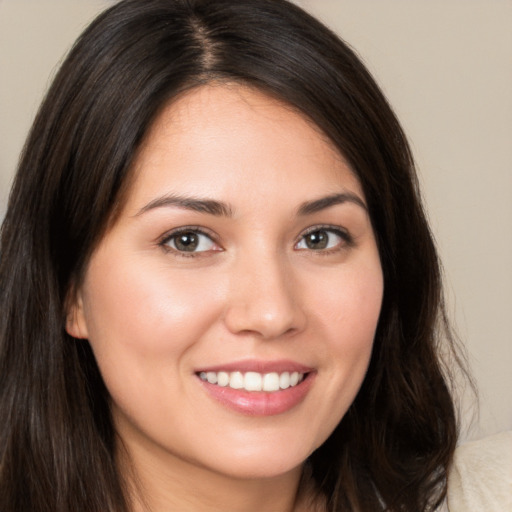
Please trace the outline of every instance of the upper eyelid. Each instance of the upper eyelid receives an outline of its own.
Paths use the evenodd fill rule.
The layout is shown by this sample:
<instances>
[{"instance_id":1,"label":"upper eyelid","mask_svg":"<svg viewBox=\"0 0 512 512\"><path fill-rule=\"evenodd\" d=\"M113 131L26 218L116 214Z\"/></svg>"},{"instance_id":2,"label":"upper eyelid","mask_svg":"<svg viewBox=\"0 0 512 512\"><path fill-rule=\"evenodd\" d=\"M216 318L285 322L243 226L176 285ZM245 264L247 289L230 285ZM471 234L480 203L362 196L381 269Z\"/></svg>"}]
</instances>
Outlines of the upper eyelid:
<instances>
[{"instance_id":1,"label":"upper eyelid","mask_svg":"<svg viewBox=\"0 0 512 512\"><path fill-rule=\"evenodd\" d=\"M216 234L210 230L201 226L189 225L191 226L181 226L177 228L174 228L166 232L158 238L157 243L162 244L171 238L181 233L188 232L195 232L206 236L212 239L216 243L218 243L218 238Z\"/></svg>"},{"instance_id":2,"label":"upper eyelid","mask_svg":"<svg viewBox=\"0 0 512 512\"><path fill-rule=\"evenodd\" d=\"M305 229L300 234L297 239L298 240L307 235L321 230L330 231L344 235L344 236L352 238L352 236L349 230L341 226L335 225L331 225L321 224L319 225L315 225Z\"/></svg>"}]
</instances>

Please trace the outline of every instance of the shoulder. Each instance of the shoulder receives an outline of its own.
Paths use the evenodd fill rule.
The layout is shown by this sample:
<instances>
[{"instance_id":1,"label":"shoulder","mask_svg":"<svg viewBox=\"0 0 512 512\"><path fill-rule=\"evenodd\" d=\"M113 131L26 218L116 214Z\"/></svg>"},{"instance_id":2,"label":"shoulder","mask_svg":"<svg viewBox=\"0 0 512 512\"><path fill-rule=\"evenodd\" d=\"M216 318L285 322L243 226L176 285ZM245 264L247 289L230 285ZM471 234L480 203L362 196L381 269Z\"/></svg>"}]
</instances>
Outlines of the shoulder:
<instances>
[{"instance_id":1,"label":"shoulder","mask_svg":"<svg viewBox=\"0 0 512 512\"><path fill-rule=\"evenodd\" d=\"M448 506L449 512L502 512L506 510L512 510L512 431L508 431L486 438L468 443L458 447L455 453L453 465L449 475L448 484Z\"/></svg>"}]
</instances>

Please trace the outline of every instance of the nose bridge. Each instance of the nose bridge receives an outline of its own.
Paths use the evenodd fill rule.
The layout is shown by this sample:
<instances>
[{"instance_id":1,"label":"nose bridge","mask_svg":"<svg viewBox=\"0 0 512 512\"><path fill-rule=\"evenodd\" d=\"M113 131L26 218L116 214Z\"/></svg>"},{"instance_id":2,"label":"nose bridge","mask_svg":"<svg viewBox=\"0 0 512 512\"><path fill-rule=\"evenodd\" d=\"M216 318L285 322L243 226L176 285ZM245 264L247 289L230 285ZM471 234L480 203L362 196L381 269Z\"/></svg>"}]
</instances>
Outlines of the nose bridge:
<instances>
[{"instance_id":1,"label":"nose bridge","mask_svg":"<svg viewBox=\"0 0 512 512\"><path fill-rule=\"evenodd\" d=\"M225 318L227 326L232 332L241 333L252 333L264 338L275 338L287 333L302 329L305 321L304 314L294 290L293 268L285 255L273 248L259 248L261 249L238 255L230 279L230 297Z\"/></svg>"}]
</instances>

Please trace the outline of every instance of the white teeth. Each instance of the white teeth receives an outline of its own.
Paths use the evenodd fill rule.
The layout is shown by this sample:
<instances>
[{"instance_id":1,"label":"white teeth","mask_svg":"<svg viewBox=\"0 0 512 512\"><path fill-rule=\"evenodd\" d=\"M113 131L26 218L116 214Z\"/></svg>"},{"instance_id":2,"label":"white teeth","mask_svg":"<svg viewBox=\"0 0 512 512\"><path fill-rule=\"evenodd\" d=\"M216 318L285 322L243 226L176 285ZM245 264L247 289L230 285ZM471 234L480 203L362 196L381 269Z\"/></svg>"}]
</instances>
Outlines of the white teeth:
<instances>
[{"instance_id":1,"label":"white teeth","mask_svg":"<svg viewBox=\"0 0 512 512\"><path fill-rule=\"evenodd\" d=\"M289 386L290 388L290 374L287 372L285 372L280 375L279 383L281 389L287 389Z\"/></svg>"},{"instance_id":2,"label":"white teeth","mask_svg":"<svg viewBox=\"0 0 512 512\"><path fill-rule=\"evenodd\" d=\"M269 373L264 375L263 380L263 387L262 385L263 390L268 392L272 391L276 391L280 389L279 386L279 374L277 373Z\"/></svg>"},{"instance_id":3,"label":"white teeth","mask_svg":"<svg viewBox=\"0 0 512 512\"><path fill-rule=\"evenodd\" d=\"M254 372L246 372L244 379L244 389L251 391L262 391L262 378L261 374Z\"/></svg>"},{"instance_id":4,"label":"white teeth","mask_svg":"<svg viewBox=\"0 0 512 512\"><path fill-rule=\"evenodd\" d=\"M304 374L297 372L286 372L280 373L274 372L263 374L255 372L248 372L244 373L239 371L229 372L202 372L198 375L203 381L223 387L229 387L233 389L242 389L248 391L258 391L273 392L286 389L297 385L303 380Z\"/></svg>"},{"instance_id":5,"label":"white teeth","mask_svg":"<svg viewBox=\"0 0 512 512\"><path fill-rule=\"evenodd\" d=\"M242 389L244 386L244 377L242 373L240 372L232 372L230 375L229 385L231 388L238 389Z\"/></svg>"},{"instance_id":6,"label":"white teeth","mask_svg":"<svg viewBox=\"0 0 512 512\"><path fill-rule=\"evenodd\" d=\"M228 386L230 378L228 373L224 372L218 372L217 375L217 384L222 387Z\"/></svg>"}]
</instances>

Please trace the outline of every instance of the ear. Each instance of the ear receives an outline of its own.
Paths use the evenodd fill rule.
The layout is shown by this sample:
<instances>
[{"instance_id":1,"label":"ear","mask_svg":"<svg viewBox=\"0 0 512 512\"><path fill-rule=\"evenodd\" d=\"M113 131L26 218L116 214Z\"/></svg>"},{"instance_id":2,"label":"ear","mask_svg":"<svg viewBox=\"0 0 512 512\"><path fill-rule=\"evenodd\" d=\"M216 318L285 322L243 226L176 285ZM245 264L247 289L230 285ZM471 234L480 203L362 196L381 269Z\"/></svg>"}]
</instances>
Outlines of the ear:
<instances>
[{"instance_id":1,"label":"ear","mask_svg":"<svg viewBox=\"0 0 512 512\"><path fill-rule=\"evenodd\" d=\"M75 338L82 339L88 339L88 331L84 311L83 300L80 292L76 292L72 300L70 300L67 308L65 329L68 334Z\"/></svg>"}]
</instances>

